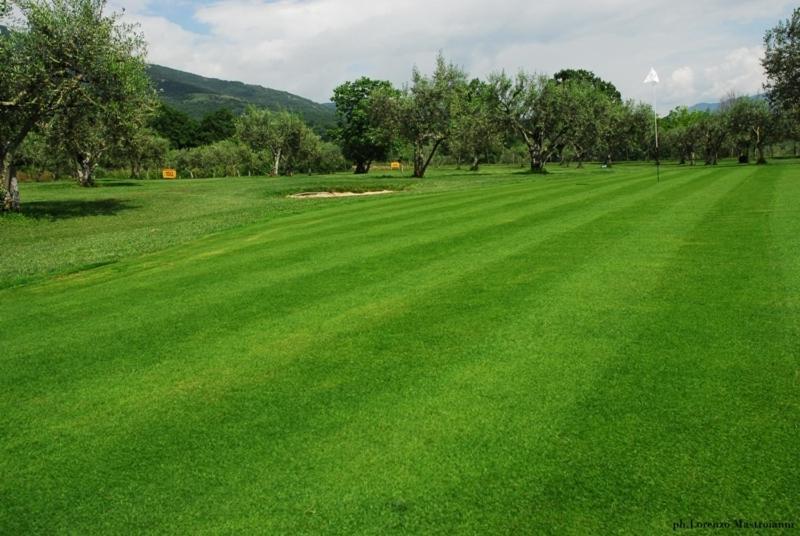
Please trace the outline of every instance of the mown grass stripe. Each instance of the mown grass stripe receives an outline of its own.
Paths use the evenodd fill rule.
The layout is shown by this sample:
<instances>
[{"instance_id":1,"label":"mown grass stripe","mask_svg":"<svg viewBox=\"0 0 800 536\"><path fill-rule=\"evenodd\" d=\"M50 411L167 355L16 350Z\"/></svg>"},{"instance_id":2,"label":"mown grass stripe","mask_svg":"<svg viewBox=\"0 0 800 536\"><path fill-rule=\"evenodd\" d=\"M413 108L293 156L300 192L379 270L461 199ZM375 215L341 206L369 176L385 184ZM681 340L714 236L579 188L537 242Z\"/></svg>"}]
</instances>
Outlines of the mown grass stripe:
<instances>
[{"instance_id":1,"label":"mown grass stripe","mask_svg":"<svg viewBox=\"0 0 800 536\"><path fill-rule=\"evenodd\" d=\"M350 249L334 250L342 261L326 271L317 264L302 268L288 264L284 271L269 265L267 270L292 277L291 281L281 278L271 287L259 281L263 274L238 259L230 269L216 268L227 276L203 281L204 292L183 303L185 310L193 311L190 316L180 313L183 318L206 318L208 308L217 310L223 316L240 316L224 304L240 309L247 304L252 315L264 315L264 303L258 301L258 296L283 296L286 304L296 304L301 295L306 305L310 297L302 292L304 288L309 288L304 278L310 277L324 281L338 281L337 276L349 271L346 265L356 259L362 264L372 257L380 265L380 260L400 256L400 268L404 259L415 259L414 254L422 247L439 257L458 252L461 247L475 241L474 228L482 228L487 240L492 240L507 229L554 218L564 219L569 212L580 213L578 217L585 217L585 196L581 195L568 205L560 204L542 207L543 212L528 209L524 202L515 213L504 213L500 223L489 227L482 219L474 219L473 226L465 229L459 225L437 229L438 235L429 231L421 236L411 235L407 237L408 246L399 247L405 242L396 238L387 244L385 252L369 243L357 255ZM162 280L156 285L148 278L130 289L108 288L114 291L113 296L103 296L93 309L110 324L130 322L133 317L142 319L137 332L154 334L166 330L172 332L174 323L161 318L149 319L149 311L156 307L167 308L169 304L181 299L172 292L172 288L184 288L203 271L194 265L188 274L175 276L162 269ZM250 299L243 303L237 294L236 267L249 269L241 271L248 277ZM115 340L124 333L112 329L104 338L105 342L98 345L109 348L108 355L116 350ZM322 284L319 300L327 300L348 288L337 284L335 289ZM73 343L68 340L73 329L68 324L56 326L56 330L63 329L64 344L68 352ZM220 334L222 330L234 328L236 321L221 320L212 330L214 334ZM623 186L628 191L646 191L654 185L637 183ZM74 298L84 305L84 296L88 294L98 295L97 289L88 286ZM35 340L24 344L31 351L17 358L25 361L38 350ZM605 192L602 197L619 204L620 192ZM118 306L120 299L131 304L122 311ZM50 313L56 318L65 314L62 310L56 309ZM407 268L415 279L414 260ZM662 187L664 189L681 188L679 183ZM55 349L48 345L46 351L53 357ZM105 313L103 309L120 311L114 315ZM255 251L256 259L263 258L263 252ZM520 238L513 234L508 240L515 242ZM444 250L438 243L443 240L448 243ZM371 257L364 257L365 251L370 251ZM289 283L300 280L294 287ZM165 289L159 298L159 289ZM262 277L271 277L266 272ZM64 373L59 366L59 375Z\"/></svg>"},{"instance_id":2,"label":"mown grass stripe","mask_svg":"<svg viewBox=\"0 0 800 536\"><path fill-rule=\"evenodd\" d=\"M677 198L679 198L687 194L689 192L686 190L681 188L680 185L675 186L672 190ZM616 204L615 208L618 211L625 210L625 204ZM589 221L582 224L587 225L593 222L596 218L591 218L587 220ZM636 201L636 198L630 201L632 203ZM503 262L499 260L495 263ZM702 184L697 187L703 186Z\"/></svg>"}]
</instances>

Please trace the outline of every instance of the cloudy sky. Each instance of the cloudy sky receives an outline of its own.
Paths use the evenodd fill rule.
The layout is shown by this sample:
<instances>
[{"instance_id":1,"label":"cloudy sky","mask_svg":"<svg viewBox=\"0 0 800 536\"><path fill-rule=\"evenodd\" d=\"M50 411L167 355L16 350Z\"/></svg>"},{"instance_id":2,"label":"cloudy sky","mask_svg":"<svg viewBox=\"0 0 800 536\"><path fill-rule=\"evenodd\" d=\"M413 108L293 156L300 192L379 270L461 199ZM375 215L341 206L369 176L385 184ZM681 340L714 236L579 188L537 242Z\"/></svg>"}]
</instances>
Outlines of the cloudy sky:
<instances>
[{"instance_id":1,"label":"cloudy sky","mask_svg":"<svg viewBox=\"0 0 800 536\"><path fill-rule=\"evenodd\" d=\"M399 85L408 81L413 64L429 72L438 51L476 77L503 69L511 73L521 69L551 74L564 67L587 68L614 83L627 98L650 100L650 91L641 83L652 64L661 76L659 107L669 109L676 105L719 100L726 92L759 93L763 80L759 61L764 31L789 16L796 2L777 0L503 0L487 1L465 0L174 0L113 0L115 10L125 8L125 17L139 23L148 40L150 62L213 77L257 84L288 91L322 102L328 101L335 85L364 75L389 80Z\"/></svg>"}]
</instances>

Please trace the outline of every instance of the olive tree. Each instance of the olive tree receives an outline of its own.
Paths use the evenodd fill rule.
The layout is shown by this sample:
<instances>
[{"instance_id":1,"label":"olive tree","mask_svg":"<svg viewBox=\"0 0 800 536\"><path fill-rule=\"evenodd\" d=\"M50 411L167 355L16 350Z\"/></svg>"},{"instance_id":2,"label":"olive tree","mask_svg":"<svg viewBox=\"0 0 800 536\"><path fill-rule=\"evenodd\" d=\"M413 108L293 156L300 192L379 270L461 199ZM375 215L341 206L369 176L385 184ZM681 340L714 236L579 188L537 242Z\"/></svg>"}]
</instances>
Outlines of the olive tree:
<instances>
[{"instance_id":1,"label":"olive tree","mask_svg":"<svg viewBox=\"0 0 800 536\"><path fill-rule=\"evenodd\" d=\"M436 59L436 67L432 76L423 75L416 67L412 73L412 84L401 99L400 125L403 138L413 147L413 177L422 178L440 146L450 137L457 109L454 105L460 92L466 84L466 75L463 70L451 63L447 63L441 53Z\"/></svg>"},{"instance_id":2,"label":"olive tree","mask_svg":"<svg viewBox=\"0 0 800 536\"><path fill-rule=\"evenodd\" d=\"M453 104L454 109L450 148L460 160L464 157L470 159L470 171L478 171L482 157L501 146L503 133L502 120L492 98L491 87L486 83L478 79L474 79L459 91Z\"/></svg>"},{"instance_id":3,"label":"olive tree","mask_svg":"<svg viewBox=\"0 0 800 536\"><path fill-rule=\"evenodd\" d=\"M765 88L772 104L776 107L795 116L795 120L800 119L800 7L797 7L789 19L780 22L773 28L766 32L764 40L765 55L762 61L767 77Z\"/></svg>"},{"instance_id":4,"label":"olive tree","mask_svg":"<svg viewBox=\"0 0 800 536\"><path fill-rule=\"evenodd\" d=\"M522 138L528 150L531 172L544 173L546 164L568 139L575 128L576 115L576 103L571 94L575 86L568 83L560 83L543 75L529 74L521 70L514 79L502 73L491 75L489 80L495 101L506 121Z\"/></svg>"},{"instance_id":5,"label":"olive tree","mask_svg":"<svg viewBox=\"0 0 800 536\"><path fill-rule=\"evenodd\" d=\"M256 152L267 152L272 162L271 175L279 175L282 168L286 174L292 174L296 169L301 169L318 156L321 149L321 139L296 115L285 111L277 112L251 107L236 121L236 130L238 138Z\"/></svg>"},{"instance_id":6,"label":"olive tree","mask_svg":"<svg viewBox=\"0 0 800 536\"><path fill-rule=\"evenodd\" d=\"M77 142L86 137L86 144L101 143L97 128L101 119L103 126L118 129L127 123L125 110L130 108L132 96L145 100L151 95L144 69L144 42L131 26L122 24L117 15L105 15L106 0L14 0L10 3L15 9L15 15L7 15L10 29L0 37L0 135L0 168L6 208L18 208L18 194L14 172L15 155L28 134L39 125L45 124L63 144L77 154Z\"/></svg>"},{"instance_id":7,"label":"olive tree","mask_svg":"<svg viewBox=\"0 0 800 536\"><path fill-rule=\"evenodd\" d=\"M746 97L740 97L733 102L727 111L728 125L728 131L734 142L742 160L746 161L751 147L755 148L757 155L757 164L766 164L765 149L766 142L771 132L773 120L768 103L762 100Z\"/></svg>"}]
</instances>

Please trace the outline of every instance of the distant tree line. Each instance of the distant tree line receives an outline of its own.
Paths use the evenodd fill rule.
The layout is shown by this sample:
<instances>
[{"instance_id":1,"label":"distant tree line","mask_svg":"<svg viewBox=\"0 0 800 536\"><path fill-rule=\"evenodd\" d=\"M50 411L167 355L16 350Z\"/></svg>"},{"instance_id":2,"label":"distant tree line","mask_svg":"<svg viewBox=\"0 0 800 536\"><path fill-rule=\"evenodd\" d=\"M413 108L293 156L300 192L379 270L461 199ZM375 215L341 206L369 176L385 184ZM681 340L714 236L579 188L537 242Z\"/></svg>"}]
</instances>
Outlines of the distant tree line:
<instances>
[{"instance_id":1,"label":"distant tree line","mask_svg":"<svg viewBox=\"0 0 800 536\"><path fill-rule=\"evenodd\" d=\"M581 166L590 159L610 166L619 161L673 158L681 163L715 165L723 156L765 163L771 148L783 141L796 156L800 113L800 9L766 33L763 64L768 77L768 100L728 95L717 112L692 111L681 106L662 119L661 155L657 155L651 106L623 99L615 86L586 70L565 69L551 76L521 71L512 76L500 71L479 80L439 55L431 75L414 68L409 85L398 89L389 82L364 77L339 85L332 96L338 118L336 128L321 137L296 115L251 107L238 117L224 109L210 113L198 121L158 100L145 71L145 44L140 33L114 15L105 15L106 0L11 0L0 13L8 29L0 34L0 194L5 210L18 208L17 168L23 168L32 176L72 174L82 186L92 186L98 168L139 178L157 175L162 167L175 167L184 178L346 171L368 173L373 163L400 159L421 179L431 165L446 162L477 171L483 163L514 163L541 174L551 164Z\"/></svg>"},{"instance_id":2,"label":"distant tree line","mask_svg":"<svg viewBox=\"0 0 800 536\"><path fill-rule=\"evenodd\" d=\"M507 154L524 152L531 172L544 172L550 163L583 165L589 159L611 166L616 161L657 159L653 109L648 104L622 100L620 92L611 83L586 70L562 70L551 77L522 71L512 77L503 72L491 74L486 80L470 79L465 72L439 55L433 75L427 76L414 69L410 86L401 90L387 82L363 78L342 84L333 92L339 121L336 136L347 159L352 162L356 173L368 173L372 162L403 158L412 163L414 176L421 178L438 153L456 164L465 163L474 171L484 162L503 162ZM778 105L777 101L728 95L717 112L692 111L681 106L661 120L661 156L692 164L699 159L712 166L722 157L738 157L744 164L754 153L757 163L766 163L766 149L780 142L793 142L796 155L797 123L790 106Z\"/></svg>"}]
</instances>

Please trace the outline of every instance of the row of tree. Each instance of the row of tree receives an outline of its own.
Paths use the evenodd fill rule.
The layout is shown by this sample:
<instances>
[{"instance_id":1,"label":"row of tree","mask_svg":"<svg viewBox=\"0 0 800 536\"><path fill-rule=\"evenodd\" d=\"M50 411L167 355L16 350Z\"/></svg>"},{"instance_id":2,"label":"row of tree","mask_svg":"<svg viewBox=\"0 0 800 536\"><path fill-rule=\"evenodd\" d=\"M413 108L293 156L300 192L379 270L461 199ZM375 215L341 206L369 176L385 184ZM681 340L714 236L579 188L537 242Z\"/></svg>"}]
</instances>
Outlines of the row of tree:
<instances>
[{"instance_id":1,"label":"row of tree","mask_svg":"<svg viewBox=\"0 0 800 536\"><path fill-rule=\"evenodd\" d=\"M415 177L422 177L437 151L444 150L459 162L467 160L474 171L482 161L491 161L506 145L522 142L527 150L530 169L535 172L543 172L548 162L568 163L574 160L580 165L590 157L610 164L616 160L659 158L654 128L654 111L649 105L621 99L619 91L610 83L585 70L563 70L551 77L523 72L511 77L502 72L490 75L487 80L469 79L463 71L440 56L434 73L429 77L414 70L411 86L400 92L388 82L364 78L342 84L335 91L333 100L337 106L339 139L345 156L354 163L356 173L367 173L371 164L402 153L402 147L410 147ZM675 109L662 122L661 155L693 163L700 153L707 164L716 164L721 155L739 157L744 163L752 150L757 153L758 163L765 163L765 149L768 143L798 138L797 122L791 108L761 99L734 96L727 97L717 112L691 111L683 106Z\"/></svg>"},{"instance_id":2,"label":"row of tree","mask_svg":"<svg viewBox=\"0 0 800 536\"><path fill-rule=\"evenodd\" d=\"M176 168L183 177L196 178L250 175L308 173L329 173L348 169L349 165L344 159L338 146L331 142L325 142L295 114L252 108L238 118L227 110L210 113L200 123L169 107L161 104L149 118L145 127L133 130L91 164L107 173L118 173L123 170L132 178L160 177L162 168ZM53 132L48 129L39 129L29 135L17 153L15 161L35 179L70 174L72 159L69 153L52 143ZM176 122L165 121L166 118L179 118ZM91 181L84 181L80 184L91 185Z\"/></svg>"},{"instance_id":3,"label":"row of tree","mask_svg":"<svg viewBox=\"0 0 800 536\"><path fill-rule=\"evenodd\" d=\"M738 97L731 95L723 101L718 111L693 111L683 107L676 108L661 122L664 128L663 145L666 154L679 160L680 163L694 165L697 160L703 160L705 164L716 164L722 154L737 157L742 164L749 161L751 152L755 153L758 165L766 163L766 149L769 144L787 140L798 140L797 124L788 113L778 113L763 98Z\"/></svg>"},{"instance_id":4,"label":"row of tree","mask_svg":"<svg viewBox=\"0 0 800 536\"><path fill-rule=\"evenodd\" d=\"M433 76L426 76L414 69L411 86L400 91L387 82L364 78L338 86L333 97L338 116L337 135L346 158L354 162L356 173L367 173L372 163L403 152L399 147L410 148L415 177L422 177L437 151L444 150L457 158L469 160L474 170L482 160L489 160L503 145L523 142L528 152L530 168L535 172L544 171L547 162L577 160L579 166L586 158L599 158L609 164L615 159L659 157L657 140L650 126L654 112L646 104L624 101L614 85L585 70L564 70L550 77L522 72L513 77L497 72L484 80L469 80L465 72L439 55ZM798 140L800 119L800 8L765 34L765 57L761 61L768 79L766 86L768 101L729 95L718 112L694 112L678 107L665 119L664 153L692 163L700 152L707 164L716 164L722 154L738 156L741 162L748 162L751 149L756 151L758 163L766 163L765 148L772 141Z\"/></svg>"},{"instance_id":5,"label":"row of tree","mask_svg":"<svg viewBox=\"0 0 800 536\"><path fill-rule=\"evenodd\" d=\"M82 186L92 186L96 167L127 168L133 178L163 166L177 167L182 174L193 177L271 173L330 172L353 166L356 173L368 173L373 162L399 158L412 162L414 177L423 177L431 163L445 156L476 171L482 162L516 160L521 149L532 172L543 172L549 162L582 164L590 158L606 162L659 157L653 129L654 110L647 104L623 100L614 85L585 70L563 70L553 76L520 72L513 77L499 71L482 80L469 78L466 71L438 56L434 73L427 75L414 68L410 85L400 90L388 82L363 78L342 84L333 91L339 125L323 139L294 114L250 108L240 118L223 109L197 121L159 102L145 71L145 43L136 29L105 13L106 0L15 0L0 7L0 15L8 18L12 4L18 9L9 29L0 33L0 170L4 208L18 208L19 198L14 169L21 164L43 170L70 168ZM798 138L800 41L800 9L766 34L764 66L769 78L768 101L730 96L718 112L695 112L679 107L663 120L662 155L692 164L699 158L712 165L722 156L746 157L754 149L760 162L765 162L765 149L770 142Z\"/></svg>"}]
</instances>

